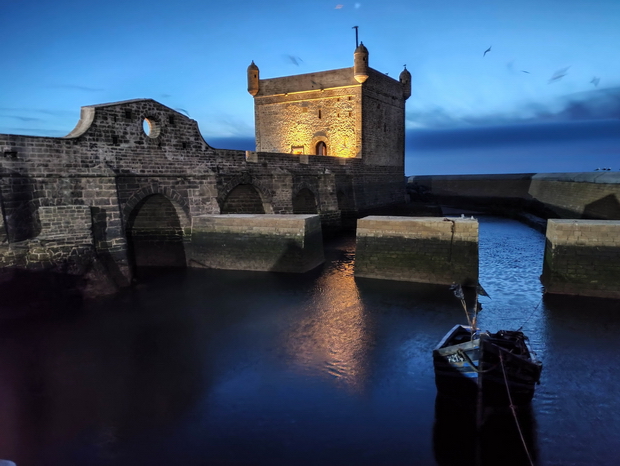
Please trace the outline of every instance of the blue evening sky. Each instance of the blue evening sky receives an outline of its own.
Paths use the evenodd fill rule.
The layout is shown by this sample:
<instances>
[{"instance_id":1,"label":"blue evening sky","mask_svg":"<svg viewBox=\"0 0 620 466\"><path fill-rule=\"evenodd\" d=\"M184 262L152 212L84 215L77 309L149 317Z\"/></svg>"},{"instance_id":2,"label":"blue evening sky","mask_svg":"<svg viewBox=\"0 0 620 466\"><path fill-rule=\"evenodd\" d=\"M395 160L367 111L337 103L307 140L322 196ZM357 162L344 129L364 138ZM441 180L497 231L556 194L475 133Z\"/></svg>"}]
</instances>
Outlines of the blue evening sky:
<instances>
[{"instance_id":1,"label":"blue evening sky","mask_svg":"<svg viewBox=\"0 0 620 466\"><path fill-rule=\"evenodd\" d=\"M127 0L88 2L73 0L0 0L2 35L0 42L0 133L64 137L79 120L80 106L149 97L196 119L207 142L217 148L254 149L253 98L247 93L246 68L254 59L264 79L352 66L356 35L352 26L359 26L359 37L370 50L369 66L397 78L405 63L412 74L412 95L407 102L406 174L492 173L590 171L600 167L620 170L620 1L614 0L308 0L295 1Z\"/></svg>"}]
</instances>

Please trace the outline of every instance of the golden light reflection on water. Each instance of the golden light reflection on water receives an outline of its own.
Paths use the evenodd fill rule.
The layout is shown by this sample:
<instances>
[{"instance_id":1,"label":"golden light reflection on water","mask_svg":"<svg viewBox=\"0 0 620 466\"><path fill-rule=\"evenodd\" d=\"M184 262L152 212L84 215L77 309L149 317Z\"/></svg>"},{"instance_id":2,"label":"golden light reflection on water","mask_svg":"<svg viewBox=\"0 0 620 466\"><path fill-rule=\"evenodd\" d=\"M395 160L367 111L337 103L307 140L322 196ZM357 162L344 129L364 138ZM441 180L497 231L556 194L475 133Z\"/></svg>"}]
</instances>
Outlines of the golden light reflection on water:
<instances>
[{"instance_id":1,"label":"golden light reflection on water","mask_svg":"<svg viewBox=\"0 0 620 466\"><path fill-rule=\"evenodd\" d=\"M311 304L307 309L305 318L301 319L287 337L286 348L295 370L314 376L333 378L334 382L349 391L363 392L368 364L369 351L372 340L365 310L360 298L353 274L353 261L349 260L338 264L337 268L326 274L317 282Z\"/></svg>"}]
</instances>

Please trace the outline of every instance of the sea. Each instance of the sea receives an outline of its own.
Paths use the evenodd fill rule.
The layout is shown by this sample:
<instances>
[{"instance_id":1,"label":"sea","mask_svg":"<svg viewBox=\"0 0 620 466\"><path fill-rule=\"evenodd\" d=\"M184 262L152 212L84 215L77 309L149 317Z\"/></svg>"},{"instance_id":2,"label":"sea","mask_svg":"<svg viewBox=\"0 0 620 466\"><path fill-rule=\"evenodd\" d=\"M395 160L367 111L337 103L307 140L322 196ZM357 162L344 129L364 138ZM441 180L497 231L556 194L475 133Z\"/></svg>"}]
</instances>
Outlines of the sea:
<instances>
[{"instance_id":1,"label":"sea","mask_svg":"<svg viewBox=\"0 0 620 466\"><path fill-rule=\"evenodd\" d=\"M620 465L620 302L613 300L547 295L540 282L545 248L545 235L513 219L479 216L480 282L490 297L479 296L481 330L522 329L544 368L531 405L484 408L481 426L471 407L436 395L431 350L454 324L467 323L464 311L448 286L355 278L355 236L346 235L324 241L326 263L311 272L300 274L194 269L167 271L146 276L134 286L114 296L70 305L64 304L44 315L0 320L0 459L22 466L55 465L284 465L447 465Z\"/></svg>"}]
</instances>

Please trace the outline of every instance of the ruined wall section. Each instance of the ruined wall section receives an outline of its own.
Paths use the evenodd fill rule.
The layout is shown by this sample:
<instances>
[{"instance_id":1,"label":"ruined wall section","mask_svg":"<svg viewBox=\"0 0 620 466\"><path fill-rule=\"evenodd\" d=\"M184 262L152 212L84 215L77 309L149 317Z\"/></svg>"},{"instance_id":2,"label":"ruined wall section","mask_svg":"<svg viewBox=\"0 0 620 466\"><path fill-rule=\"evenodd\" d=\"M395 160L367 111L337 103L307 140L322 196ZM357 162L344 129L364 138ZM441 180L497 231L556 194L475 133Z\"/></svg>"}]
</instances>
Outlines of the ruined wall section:
<instances>
[{"instance_id":1,"label":"ruined wall section","mask_svg":"<svg viewBox=\"0 0 620 466\"><path fill-rule=\"evenodd\" d=\"M76 128L64 138L0 135L0 234L4 242L0 252L4 266L26 267L23 254L42 234L41 211L49 207L83 206L91 215L92 247L100 271L113 274L117 283L127 283L130 277L127 236L127 223L134 209L139 208L140 202L154 194L161 194L171 201L178 215L186 244L191 240L193 217L219 213L223 202L236 184L251 184L259 193L268 213L293 213L293 197L303 188L309 189L316 200L319 217L326 229L339 227L341 209L354 214L379 206L385 206L402 199L402 178L396 167L366 165L358 158L221 150L210 147L201 136L195 121L150 99L141 99L117 103L84 107Z\"/></svg>"}]
</instances>

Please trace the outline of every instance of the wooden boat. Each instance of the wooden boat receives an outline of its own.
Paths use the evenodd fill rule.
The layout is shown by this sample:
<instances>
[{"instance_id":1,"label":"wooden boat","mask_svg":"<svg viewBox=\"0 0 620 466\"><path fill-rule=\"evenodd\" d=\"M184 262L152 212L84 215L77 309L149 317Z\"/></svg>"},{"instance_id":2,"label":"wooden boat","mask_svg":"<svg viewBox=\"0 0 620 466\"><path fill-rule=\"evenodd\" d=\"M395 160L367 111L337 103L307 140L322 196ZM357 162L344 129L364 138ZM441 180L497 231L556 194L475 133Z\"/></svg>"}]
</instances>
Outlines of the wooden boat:
<instances>
[{"instance_id":1,"label":"wooden boat","mask_svg":"<svg viewBox=\"0 0 620 466\"><path fill-rule=\"evenodd\" d=\"M527 337L520 331L501 330L495 333L481 332L477 329L472 332L472 326L464 325L455 325L443 338L433 351L433 357L436 385L439 394L448 396L481 401L485 404L494 405L516 405L529 403L534 395L535 386L539 381L542 369L542 363L538 361L529 346Z\"/></svg>"}]
</instances>

